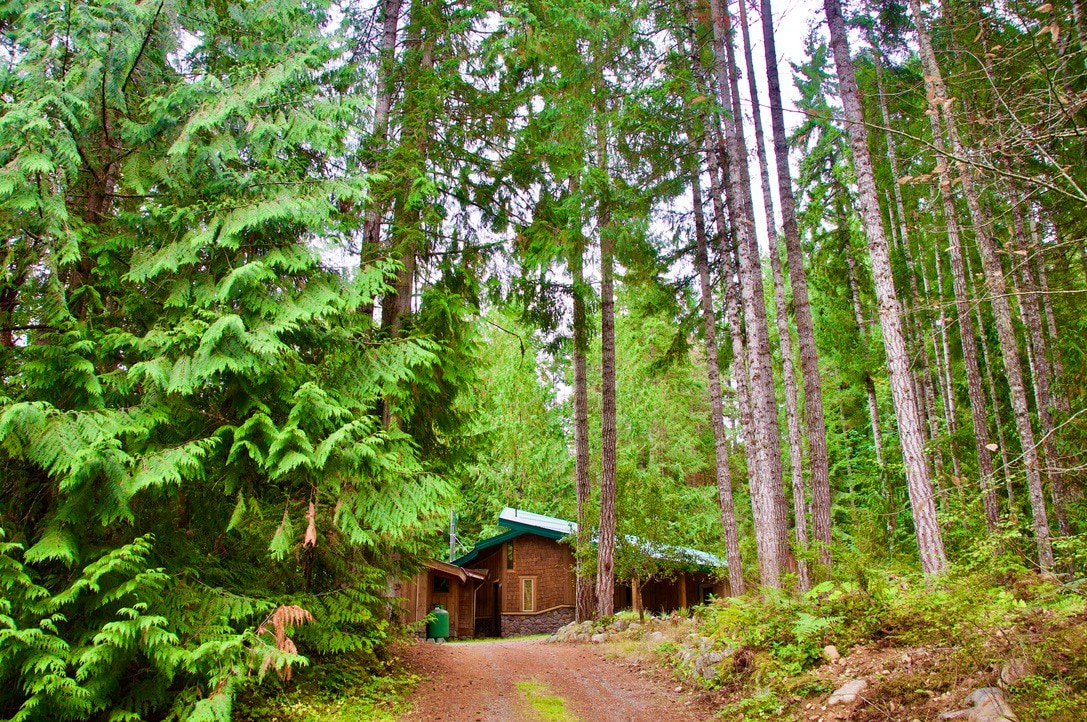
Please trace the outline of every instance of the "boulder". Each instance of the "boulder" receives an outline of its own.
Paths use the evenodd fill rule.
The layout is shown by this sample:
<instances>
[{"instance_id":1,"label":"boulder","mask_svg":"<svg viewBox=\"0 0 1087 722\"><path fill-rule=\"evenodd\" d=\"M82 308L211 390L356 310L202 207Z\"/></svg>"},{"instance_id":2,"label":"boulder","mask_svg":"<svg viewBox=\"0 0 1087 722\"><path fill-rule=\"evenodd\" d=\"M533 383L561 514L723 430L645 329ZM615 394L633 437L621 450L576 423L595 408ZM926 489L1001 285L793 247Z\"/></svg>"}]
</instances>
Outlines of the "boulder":
<instances>
[{"instance_id":1,"label":"boulder","mask_svg":"<svg viewBox=\"0 0 1087 722\"><path fill-rule=\"evenodd\" d=\"M863 679L858 679L849 682L833 692L828 700L828 705L847 704L852 704L867 687L867 682Z\"/></svg>"},{"instance_id":2,"label":"boulder","mask_svg":"<svg viewBox=\"0 0 1087 722\"><path fill-rule=\"evenodd\" d=\"M828 645L822 649L822 657L828 662L833 663L840 659L841 657L835 645Z\"/></svg>"},{"instance_id":3,"label":"boulder","mask_svg":"<svg viewBox=\"0 0 1087 722\"><path fill-rule=\"evenodd\" d=\"M966 699L967 708L941 714L939 720L965 720L969 722L1018 722L1018 719L1007 702L1001 689L993 687L976 689Z\"/></svg>"},{"instance_id":4,"label":"boulder","mask_svg":"<svg viewBox=\"0 0 1087 722\"><path fill-rule=\"evenodd\" d=\"M1002 668L999 677L998 685L1001 689L1006 690L1015 685L1023 678L1032 674L1034 671L1033 665L1026 659L1019 658L1008 661Z\"/></svg>"},{"instance_id":5,"label":"boulder","mask_svg":"<svg viewBox=\"0 0 1087 722\"><path fill-rule=\"evenodd\" d=\"M607 634L602 633L598 633L591 636L590 641L595 644L606 642L608 638Z\"/></svg>"},{"instance_id":6,"label":"boulder","mask_svg":"<svg viewBox=\"0 0 1087 722\"><path fill-rule=\"evenodd\" d=\"M658 644L666 641L666 636L662 632L658 631L654 631L649 634L646 638L649 643Z\"/></svg>"}]
</instances>

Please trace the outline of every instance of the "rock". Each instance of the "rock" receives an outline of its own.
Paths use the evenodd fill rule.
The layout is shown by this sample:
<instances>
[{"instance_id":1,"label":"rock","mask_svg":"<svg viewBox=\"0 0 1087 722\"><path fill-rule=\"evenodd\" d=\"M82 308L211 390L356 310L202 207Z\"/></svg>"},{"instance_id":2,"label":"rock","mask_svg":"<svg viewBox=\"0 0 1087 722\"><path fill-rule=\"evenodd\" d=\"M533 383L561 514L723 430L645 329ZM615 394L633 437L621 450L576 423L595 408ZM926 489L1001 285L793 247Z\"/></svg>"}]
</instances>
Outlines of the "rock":
<instances>
[{"instance_id":1,"label":"rock","mask_svg":"<svg viewBox=\"0 0 1087 722\"><path fill-rule=\"evenodd\" d=\"M625 631L630 625L629 620L620 618L615 621L613 625L614 629L619 632Z\"/></svg>"},{"instance_id":2,"label":"rock","mask_svg":"<svg viewBox=\"0 0 1087 722\"><path fill-rule=\"evenodd\" d=\"M977 689L966 698L969 708L941 714L939 719L943 720L962 719L968 722L1018 722L1018 719L1005 699L1002 689L991 687Z\"/></svg>"},{"instance_id":3,"label":"rock","mask_svg":"<svg viewBox=\"0 0 1087 722\"><path fill-rule=\"evenodd\" d=\"M597 644L607 641L607 635L603 633L593 634L590 640L592 643Z\"/></svg>"},{"instance_id":4,"label":"rock","mask_svg":"<svg viewBox=\"0 0 1087 722\"><path fill-rule=\"evenodd\" d=\"M1008 661L1002 668L999 676L998 686L1004 690L1016 685L1022 678L1028 676L1034 672L1033 665L1028 661L1022 658L1019 658Z\"/></svg>"},{"instance_id":5,"label":"rock","mask_svg":"<svg viewBox=\"0 0 1087 722\"><path fill-rule=\"evenodd\" d=\"M826 661L832 663L842 658L835 645L827 645L822 652L822 656Z\"/></svg>"},{"instance_id":6,"label":"rock","mask_svg":"<svg viewBox=\"0 0 1087 722\"><path fill-rule=\"evenodd\" d=\"M858 679L849 682L833 692L828 700L828 705L847 704L853 703L857 698L867 687L867 682L862 679Z\"/></svg>"},{"instance_id":7,"label":"rock","mask_svg":"<svg viewBox=\"0 0 1087 722\"><path fill-rule=\"evenodd\" d=\"M666 641L666 636L662 632L658 631L654 631L646 637L647 641L654 644L658 644Z\"/></svg>"}]
</instances>

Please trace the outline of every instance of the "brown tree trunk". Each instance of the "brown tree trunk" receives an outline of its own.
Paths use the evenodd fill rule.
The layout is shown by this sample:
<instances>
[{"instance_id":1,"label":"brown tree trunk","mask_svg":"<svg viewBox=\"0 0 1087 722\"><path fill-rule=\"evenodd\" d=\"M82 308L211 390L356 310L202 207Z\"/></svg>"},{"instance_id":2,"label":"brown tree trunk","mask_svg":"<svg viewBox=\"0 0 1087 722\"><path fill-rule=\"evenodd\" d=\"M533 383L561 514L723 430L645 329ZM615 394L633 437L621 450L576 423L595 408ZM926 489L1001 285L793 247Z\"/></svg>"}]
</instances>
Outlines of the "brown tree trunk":
<instances>
[{"instance_id":1,"label":"brown tree trunk","mask_svg":"<svg viewBox=\"0 0 1087 722\"><path fill-rule=\"evenodd\" d=\"M405 79L402 125L404 130L401 143L412 150L412 155L419 159L413 172L404 171L394 202L393 221L390 235L393 254L400 260L401 266L393 282L393 293L382 301L382 326L390 337L399 336L405 318L411 315L417 257L422 247L422 215L418 205L409 201L412 186L417 175L425 174L430 141L430 120L427 116L428 109L420 107L418 101L420 81L430 74L434 67L435 19L431 17L433 9L429 0L417 0L411 6L408 36L407 61L419 67L412 67Z\"/></svg>"},{"instance_id":2,"label":"brown tree trunk","mask_svg":"<svg viewBox=\"0 0 1087 722\"><path fill-rule=\"evenodd\" d=\"M940 346L940 359L941 377L945 416L948 436L948 447L952 462L954 475L961 485L962 473L961 468L954 444L954 437L957 431L957 410L952 375L951 353L948 329L948 318L944 308L945 291L940 250L934 248L934 264L938 305L938 315Z\"/></svg>"},{"instance_id":3,"label":"brown tree trunk","mask_svg":"<svg viewBox=\"0 0 1087 722\"><path fill-rule=\"evenodd\" d=\"M1007 288L996 242L992 237L981 209L977 192L973 185L973 170L966 161L965 152L957 131L955 114L951 110L951 101L947 94L920 8L919 0L910 0L909 4L917 32L929 96L930 110L940 112L945 121L952 154L955 159L980 253L996 324L1019 437L1022 446L1040 567L1046 571L1052 569L1053 559L1048 518L1039 468L1036 444L1030 418L1015 332L1007 296Z\"/></svg>"},{"instance_id":4,"label":"brown tree trunk","mask_svg":"<svg viewBox=\"0 0 1087 722\"><path fill-rule=\"evenodd\" d=\"M711 421L714 434L716 466L716 477L719 493L719 500L726 545L726 558L729 578L730 594L736 596L744 594L744 586L729 462L728 441L724 424L724 414L716 333L716 320L713 306L712 287L710 279L707 240L699 177L700 173L696 170L692 175L692 200L694 212L696 244L695 261L699 277L702 310L706 348L707 375L711 402Z\"/></svg>"},{"instance_id":5,"label":"brown tree trunk","mask_svg":"<svg viewBox=\"0 0 1087 722\"><path fill-rule=\"evenodd\" d=\"M862 343L867 344L868 328L864 315L856 273L856 261L853 257L847 236L844 251L847 263L847 272L855 320ZM865 385L869 411L870 422L877 463L882 473L884 466L884 455L881 425L875 386L872 377L866 371L865 376Z\"/></svg>"},{"instance_id":6,"label":"brown tree trunk","mask_svg":"<svg viewBox=\"0 0 1087 722\"><path fill-rule=\"evenodd\" d=\"M1035 215L1030 213L1030 229L1035 251L1034 255L1037 271L1037 292L1045 317L1049 344L1050 384L1051 398L1054 408L1066 414L1070 411L1069 401L1061 386L1064 376L1064 370L1060 352L1057 342L1057 331L1055 317L1051 301L1047 275L1045 246L1042 241Z\"/></svg>"},{"instance_id":7,"label":"brown tree trunk","mask_svg":"<svg viewBox=\"0 0 1087 722\"><path fill-rule=\"evenodd\" d=\"M756 151L759 164L764 213L769 244L768 251L772 270L776 323L782 360L782 373L785 395L794 522L794 533L797 549L804 553L809 546L807 500L804 481L802 437L798 413L798 390L793 361L793 351L782 265L778 248L778 238L771 186L765 135L763 131L758 89L753 62L745 2L741 1L738 5L739 17L752 111ZM807 592L812 585L807 562L802 558L797 560L798 584L800 592Z\"/></svg>"},{"instance_id":8,"label":"brown tree trunk","mask_svg":"<svg viewBox=\"0 0 1087 722\"><path fill-rule=\"evenodd\" d=\"M750 477L761 584L780 588L782 574L790 557L787 530L787 516L782 484L783 479L780 452L780 441L764 295L750 194L750 182L746 161L747 153L741 121L742 115L733 45L730 35L730 18L721 0L711 0L710 7L713 20L714 45L722 104L732 109L732 116L722 118L729 153L730 189L728 196L730 216L738 218L736 244L739 258L741 295L750 352L748 360L754 440L759 461L759 473Z\"/></svg>"},{"instance_id":9,"label":"brown tree trunk","mask_svg":"<svg viewBox=\"0 0 1087 722\"><path fill-rule=\"evenodd\" d=\"M804 393L805 416L808 436L808 460L812 498L811 512L813 537L820 546L820 562L829 569L831 562L831 502L825 420L817 353L802 250L796 216L795 200L791 183L788 142L785 126L772 15L771 0L761 0L761 10L765 60L778 187L787 264L791 284Z\"/></svg>"},{"instance_id":10,"label":"brown tree trunk","mask_svg":"<svg viewBox=\"0 0 1087 722\"><path fill-rule=\"evenodd\" d=\"M909 228L901 186L897 181L900 176L896 151L891 130L891 123L882 78L881 52L874 39L869 39L874 51L875 78L890 168L893 180L891 184L897 221L897 237L906 267L909 285L909 291L904 302L903 330L911 358L916 360L911 378L914 396L918 403L918 412L928 439L935 438L932 425L935 418L935 407L928 367L928 356L924 346L923 334L913 327L920 321L914 311L921 299L911 248ZM926 449L926 462L931 473L936 461L930 449ZM892 240L895 235L895 229L891 228Z\"/></svg>"},{"instance_id":11,"label":"brown tree trunk","mask_svg":"<svg viewBox=\"0 0 1087 722\"><path fill-rule=\"evenodd\" d=\"M616 472L617 450L616 405L615 332L613 276L614 272L614 237L611 220L611 199L606 185L599 200L598 215L599 238L601 253L601 355L602 375L601 444L602 466L600 500L600 519L598 535L597 596L597 614L609 618L614 612L614 560L616 537ZM606 107L601 93L598 101L596 125L597 163L606 183L610 182L608 157Z\"/></svg>"},{"instance_id":12,"label":"brown tree trunk","mask_svg":"<svg viewBox=\"0 0 1087 722\"><path fill-rule=\"evenodd\" d=\"M910 380L908 354L902 328L901 311L894 285L889 253L879 205L860 95L848 46L848 38L839 0L823 0L843 105L852 147L859 194L859 206L868 241L891 387L896 413L922 569L927 575L942 572L947 566L941 533L937 521L933 490L924 458L924 437Z\"/></svg>"},{"instance_id":13,"label":"brown tree trunk","mask_svg":"<svg viewBox=\"0 0 1087 722\"><path fill-rule=\"evenodd\" d=\"M949 253L955 302L971 409L982 496L985 512L987 531L995 534L999 525L999 506L995 490L986 407L986 399L981 377L974 326L970 313L971 301L966 279L967 275L954 200L944 152L944 143L938 115L930 115L935 149L938 155L939 185L949 243Z\"/></svg>"},{"instance_id":14,"label":"brown tree trunk","mask_svg":"<svg viewBox=\"0 0 1087 722\"><path fill-rule=\"evenodd\" d=\"M1059 531L1062 536L1069 536L1071 532L1065 508L1065 496L1061 461L1055 439L1055 425L1053 420L1050 381L1053 374L1048 362L1049 352L1037 296L1037 289L1030 262L1021 202L1013 186L1012 211L1014 232L1021 258L1012 262L1018 266L1022 289L1018 296L1021 316L1025 324L1028 336L1027 352L1033 351L1031 365L1032 384L1046 464L1046 473L1050 483L1050 495Z\"/></svg>"},{"instance_id":15,"label":"brown tree trunk","mask_svg":"<svg viewBox=\"0 0 1087 722\"><path fill-rule=\"evenodd\" d=\"M1000 469L1004 477L1009 514L1015 516L1013 479L1009 460L1007 443L1004 433L1005 423L993 373L993 365L989 352L989 345L983 332L979 338L979 346L982 352L981 361L984 365L985 377L985 388L988 407L993 410L993 420L996 431L998 448L1000 455ZM979 294L975 291L968 296L974 300L971 304L978 329L984 330L986 326ZM965 262L966 279L974 279L973 268L969 252L963 252L963 258Z\"/></svg>"},{"instance_id":16,"label":"brown tree trunk","mask_svg":"<svg viewBox=\"0 0 1087 722\"><path fill-rule=\"evenodd\" d=\"M759 461L752 435L753 427L747 368L747 350L745 345L739 300L735 280L738 273L731 248L734 244L733 240L737 234L736 218L727 216L725 211L723 185L727 185L728 170L720 165L720 159L729 155L723 151L723 141L720 136L720 128L717 122L710 123L707 112L700 114L703 126L703 143L710 179L710 196L714 213L717 245L724 270L722 284L724 289L725 317L728 324L733 355L732 376L736 387L740 426L749 480L758 473ZM709 93L713 92L710 81L705 76L699 55L692 50L691 60L696 82ZM710 135L717 136L717 146L723 153L716 152ZM692 49L697 46L692 40Z\"/></svg>"},{"instance_id":17,"label":"brown tree trunk","mask_svg":"<svg viewBox=\"0 0 1087 722\"><path fill-rule=\"evenodd\" d=\"M378 153L384 149L387 141L389 125L389 118L394 90L393 73L400 15L402 0L385 0L382 7L382 31L378 61L377 84L371 145L371 152ZM381 238L381 227L384 210L382 201L375 197L367 210L364 223L362 245L360 249L360 265L364 267L377 259L380 254ZM361 308L363 315L373 316L373 302ZM379 171L380 163L375 162L369 170L374 173Z\"/></svg>"},{"instance_id":18,"label":"brown tree trunk","mask_svg":"<svg viewBox=\"0 0 1087 722\"><path fill-rule=\"evenodd\" d=\"M580 226L575 231L577 242L571 252L569 263L573 284L573 342L574 398L575 476L575 486L577 510L577 552L575 594L575 611L577 622L592 618L595 598L592 568L583 557L587 552L591 543L589 523L591 497L590 456L588 426L588 403L586 361L588 345L588 317L586 299L587 290L584 278L584 240L580 233ZM578 179L576 175L570 182L572 195L578 193Z\"/></svg>"}]
</instances>

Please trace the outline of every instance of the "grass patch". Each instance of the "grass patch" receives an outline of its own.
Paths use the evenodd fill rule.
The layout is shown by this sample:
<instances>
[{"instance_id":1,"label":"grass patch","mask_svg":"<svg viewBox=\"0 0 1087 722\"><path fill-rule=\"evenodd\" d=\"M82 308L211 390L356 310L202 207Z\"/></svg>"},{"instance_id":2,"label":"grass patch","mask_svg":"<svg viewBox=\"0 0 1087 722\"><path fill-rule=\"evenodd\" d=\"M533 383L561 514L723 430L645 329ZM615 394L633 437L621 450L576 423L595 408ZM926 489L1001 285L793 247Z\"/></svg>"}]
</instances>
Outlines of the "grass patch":
<instances>
[{"instance_id":1,"label":"grass patch","mask_svg":"<svg viewBox=\"0 0 1087 722\"><path fill-rule=\"evenodd\" d=\"M522 696L535 712L539 720L543 722L577 722L577 717L567 708L565 699L552 693L547 685L534 681L522 681L515 684Z\"/></svg>"}]
</instances>

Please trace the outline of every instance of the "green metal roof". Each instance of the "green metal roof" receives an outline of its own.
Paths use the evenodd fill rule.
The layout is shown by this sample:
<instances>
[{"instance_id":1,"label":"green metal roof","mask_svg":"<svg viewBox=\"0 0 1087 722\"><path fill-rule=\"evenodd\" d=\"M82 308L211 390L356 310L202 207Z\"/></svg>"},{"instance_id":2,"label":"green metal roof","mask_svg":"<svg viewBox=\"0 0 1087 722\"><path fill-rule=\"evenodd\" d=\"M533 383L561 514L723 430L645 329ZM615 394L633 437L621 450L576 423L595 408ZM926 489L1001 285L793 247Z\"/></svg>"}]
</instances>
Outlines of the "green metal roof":
<instances>
[{"instance_id":1,"label":"green metal roof","mask_svg":"<svg viewBox=\"0 0 1087 722\"><path fill-rule=\"evenodd\" d=\"M499 545L504 542L522 535L527 532L523 530L510 530L499 535L477 542L471 551L453 561L452 564L462 567L476 560L484 550Z\"/></svg>"},{"instance_id":2,"label":"green metal roof","mask_svg":"<svg viewBox=\"0 0 1087 722\"><path fill-rule=\"evenodd\" d=\"M477 542L471 551L453 561L454 565L463 567L477 559L483 551L526 534L531 534L559 541L577 532L577 523L511 508L505 508L499 516L499 525L509 530L499 535ZM658 557L683 559L691 563L700 571L713 572L715 568L724 567L724 562L712 554L691 548L666 545L658 547L628 534L627 541L642 548L645 553Z\"/></svg>"}]
</instances>

